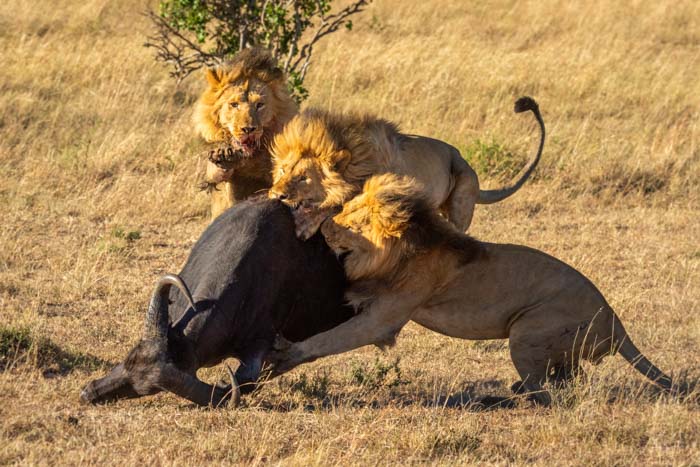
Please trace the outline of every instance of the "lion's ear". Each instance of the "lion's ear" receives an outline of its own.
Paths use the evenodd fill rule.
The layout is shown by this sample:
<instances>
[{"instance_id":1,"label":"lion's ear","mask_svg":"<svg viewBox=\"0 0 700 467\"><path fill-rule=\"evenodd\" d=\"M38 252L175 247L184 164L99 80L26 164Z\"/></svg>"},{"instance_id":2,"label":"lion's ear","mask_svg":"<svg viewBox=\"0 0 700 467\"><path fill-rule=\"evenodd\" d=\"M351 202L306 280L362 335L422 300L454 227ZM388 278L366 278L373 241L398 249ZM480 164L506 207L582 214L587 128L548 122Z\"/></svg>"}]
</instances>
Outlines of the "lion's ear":
<instances>
[{"instance_id":1,"label":"lion's ear","mask_svg":"<svg viewBox=\"0 0 700 467\"><path fill-rule=\"evenodd\" d=\"M333 154L331 162L333 170L340 173L344 172L348 165L351 159L351 153L346 149L338 151Z\"/></svg>"},{"instance_id":2,"label":"lion's ear","mask_svg":"<svg viewBox=\"0 0 700 467\"><path fill-rule=\"evenodd\" d=\"M221 84L222 79L224 75L223 71L217 68L208 68L205 72L205 77L210 87L214 88L218 88Z\"/></svg>"}]
</instances>

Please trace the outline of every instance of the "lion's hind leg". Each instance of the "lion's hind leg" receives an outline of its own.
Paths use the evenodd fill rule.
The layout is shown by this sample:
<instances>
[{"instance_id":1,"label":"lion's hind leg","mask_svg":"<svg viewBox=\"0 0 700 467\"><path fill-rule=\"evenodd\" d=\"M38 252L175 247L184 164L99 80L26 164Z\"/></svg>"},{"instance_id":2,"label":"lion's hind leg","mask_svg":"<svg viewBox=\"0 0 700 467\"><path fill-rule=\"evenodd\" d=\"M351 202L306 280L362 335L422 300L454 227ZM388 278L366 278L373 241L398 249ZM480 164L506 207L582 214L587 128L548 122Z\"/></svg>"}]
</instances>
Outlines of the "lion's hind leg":
<instances>
[{"instance_id":1,"label":"lion's hind leg","mask_svg":"<svg viewBox=\"0 0 700 467\"><path fill-rule=\"evenodd\" d=\"M511 340L510 352L512 361L522 380L514 384L512 388L515 393L523 394L527 394L528 398L541 405L548 407L551 403L551 395L544 389L543 384L547 380L548 363L540 352L533 352L532 346L519 344L513 345Z\"/></svg>"},{"instance_id":2,"label":"lion's hind leg","mask_svg":"<svg viewBox=\"0 0 700 467\"><path fill-rule=\"evenodd\" d=\"M473 216L475 205L479 195L479 185L478 178L475 172L465 163L465 166L460 166L453 172L454 182L454 187L446 201L441 205L441 210L446 216L449 221L458 228L460 232L466 232L470 226Z\"/></svg>"},{"instance_id":3,"label":"lion's hind leg","mask_svg":"<svg viewBox=\"0 0 700 467\"><path fill-rule=\"evenodd\" d=\"M569 332L577 329L577 321L566 319L566 314L558 313L549 306L520 317L511 327L509 337L511 359L522 380L511 387L515 393L529 393L528 397L541 405L548 406L551 402L551 395L542 387L546 383L556 386L566 385L580 373L579 354L583 339L575 332ZM562 319L552 319L557 316Z\"/></svg>"}]
</instances>

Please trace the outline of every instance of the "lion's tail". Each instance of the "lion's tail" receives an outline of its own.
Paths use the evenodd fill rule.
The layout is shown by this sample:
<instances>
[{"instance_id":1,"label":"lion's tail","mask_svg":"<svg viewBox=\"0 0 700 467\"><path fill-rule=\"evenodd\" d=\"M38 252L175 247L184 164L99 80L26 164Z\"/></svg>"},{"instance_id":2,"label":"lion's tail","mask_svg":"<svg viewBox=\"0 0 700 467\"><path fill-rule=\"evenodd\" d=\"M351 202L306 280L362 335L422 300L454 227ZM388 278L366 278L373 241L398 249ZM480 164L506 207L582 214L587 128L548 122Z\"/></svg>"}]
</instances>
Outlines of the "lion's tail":
<instances>
[{"instance_id":1,"label":"lion's tail","mask_svg":"<svg viewBox=\"0 0 700 467\"><path fill-rule=\"evenodd\" d=\"M539 107L535 100L529 97L521 97L516 101L514 110L517 113L528 111L532 111L540 126L541 134L539 148L536 154L521 171L511 185L492 190L480 190L477 203L482 204L490 204L498 202L510 196L520 189L521 187L530 176L538 164L542 153L545 137L545 128L543 120L539 110Z\"/></svg>"},{"instance_id":2,"label":"lion's tail","mask_svg":"<svg viewBox=\"0 0 700 467\"><path fill-rule=\"evenodd\" d=\"M664 373L645 357L641 352L634 344L628 335L623 330L623 337L620 339L621 343L618 348L619 354L639 372L645 376L653 382L667 391L674 392L673 384L671 378Z\"/></svg>"}]
</instances>

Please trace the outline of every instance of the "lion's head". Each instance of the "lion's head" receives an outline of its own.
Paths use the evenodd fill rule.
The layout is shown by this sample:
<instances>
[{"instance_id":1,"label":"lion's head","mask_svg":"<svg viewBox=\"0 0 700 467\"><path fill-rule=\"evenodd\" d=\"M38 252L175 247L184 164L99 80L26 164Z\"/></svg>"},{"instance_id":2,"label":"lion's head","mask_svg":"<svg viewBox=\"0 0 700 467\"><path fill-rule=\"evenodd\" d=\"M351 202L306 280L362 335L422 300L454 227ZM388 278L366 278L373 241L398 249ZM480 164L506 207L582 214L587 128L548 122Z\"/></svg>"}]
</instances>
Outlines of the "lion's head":
<instances>
[{"instance_id":1,"label":"lion's head","mask_svg":"<svg viewBox=\"0 0 700 467\"><path fill-rule=\"evenodd\" d=\"M437 207L430 200L423 186L413 178L391 174L372 176L365 184L362 193L346 203L341 212L323 223L320 229L328 244L338 257L343 258L347 277L352 280L377 278L399 273L410 258L440 250L454 253L460 262L470 262L481 253L481 248L476 240L463 234L439 214Z\"/></svg>"},{"instance_id":2,"label":"lion's head","mask_svg":"<svg viewBox=\"0 0 700 467\"><path fill-rule=\"evenodd\" d=\"M339 206L359 192L365 179L378 172L374 159L368 155L377 151L372 132L395 131L395 127L386 121L367 116L333 114L317 109L308 109L293 118L275 138L272 148L274 166L273 173L273 186L270 191L270 197L281 199L293 207L304 206L309 208Z\"/></svg>"},{"instance_id":3,"label":"lion's head","mask_svg":"<svg viewBox=\"0 0 700 467\"><path fill-rule=\"evenodd\" d=\"M297 112L297 106L289 94L284 74L268 51L257 48L242 50L231 62L221 67L206 70L207 87L200 99L195 111L194 119L197 130L207 142L219 142L228 141L249 156L283 127Z\"/></svg>"},{"instance_id":4,"label":"lion's head","mask_svg":"<svg viewBox=\"0 0 700 467\"><path fill-rule=\"evenodd\" d=\"M384 174L370 178L365 184L362 193L349 201L344 205L341 213L325 221L320 228L332 250L340 257L344 258L346 272L351 280L372 277L384 274L394 269L399 261L413 250L411 242L404 241L405 235L414 224L416 216L431 216L435 208L429 204L422 193L422 188L414 179L390 174Z\"/></svg>"}]
</instances>

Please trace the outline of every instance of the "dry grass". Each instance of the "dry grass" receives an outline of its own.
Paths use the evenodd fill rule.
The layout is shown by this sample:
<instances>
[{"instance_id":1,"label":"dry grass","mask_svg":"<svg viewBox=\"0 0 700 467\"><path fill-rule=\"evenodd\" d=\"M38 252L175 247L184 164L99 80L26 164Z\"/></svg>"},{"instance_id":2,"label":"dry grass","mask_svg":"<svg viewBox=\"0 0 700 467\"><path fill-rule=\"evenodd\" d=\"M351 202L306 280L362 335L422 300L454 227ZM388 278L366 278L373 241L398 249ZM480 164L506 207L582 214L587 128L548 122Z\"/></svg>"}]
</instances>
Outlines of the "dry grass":
<instances>
[{"instance_id":1,"label":"dry grass","mask_svg":"<svg viewBox=\"0 0 700 467\"><path fill-rule=\"evenodd\" d=\"M0 349L0 463L214 463L365 464L387 463L694 464L700 459L700 406L658 395L619 358L609 359L575 387L554 393L557 403L550 411L528 407L480 412L454 406L461 396L505 395L516 376L501 342L469 343L438 336L411 324L386 356L367 349L317 362L269 384L238 411L202 411L168 395L98 407L80 407L77 396L82 385L121 358L138 336L149 290L160 272L177 270L206 223L207 198L195 189L203 168L189 116L200 85L197 77L177 88L141 45L147 30L140 1L56 1L11 0L0 4L0 153L2 220L0 227ZM688 369L690 381L699 377L700 327L697 315L700 292L700 159L698 117L700 110L700 3L692 0L650 2L628 1L433 1L376 0L352 33L341 32L319 48L309 81L310 103L340 109L370 110L399 122L405 130L440 137L466 150L490 187L511 175L536 143L532 118L511 114L512 103L523 93L538 98L550 135L536 180L507 202L477 209L472 232L483 239L524 243L546 250L581 269L601 287L642 349L662 368L677 375ZM222 375L214 369L204 374L211 380Z\"/></svg>"}]
</instances>

